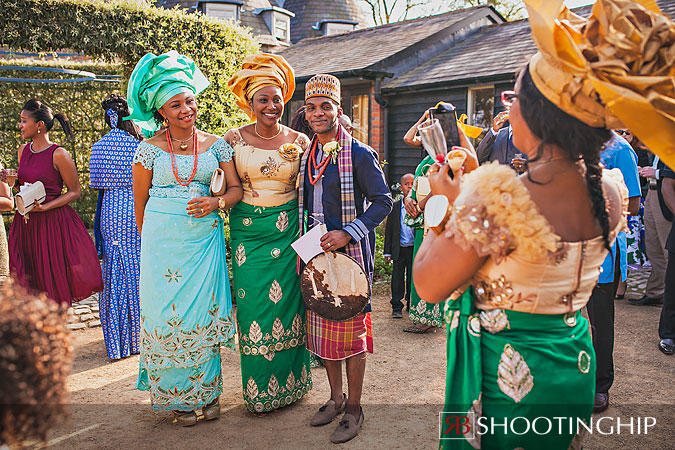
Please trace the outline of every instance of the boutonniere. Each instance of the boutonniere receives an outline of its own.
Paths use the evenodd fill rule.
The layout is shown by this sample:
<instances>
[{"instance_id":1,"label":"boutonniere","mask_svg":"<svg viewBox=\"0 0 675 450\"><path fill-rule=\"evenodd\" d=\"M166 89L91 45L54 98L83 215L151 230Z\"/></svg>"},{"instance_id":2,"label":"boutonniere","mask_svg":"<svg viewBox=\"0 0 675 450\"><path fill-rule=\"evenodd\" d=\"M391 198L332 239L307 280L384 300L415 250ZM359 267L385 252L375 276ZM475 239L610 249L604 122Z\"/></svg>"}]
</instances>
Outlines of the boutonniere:
<instances>
[{"instance_id":1,"label":"boutonniere","mask_svg":"<svg viewBox=\"0 0 675 450\"><path fill-rule=\"evenodd\" d=\"M286 143L281 146L278 151L282 158L288 161L294 161L298 159L302 153L302 149L297 145L293 143Z\"/></svg>"},{"instance_id":2,"label":"boutonniere","mask_svg":"<svg viewBox=\"0 0 675 450\"><path fill-rule=\"evenodd\" d=\"M333 163L336 163L338 155L342 148L339 143L340 142L335 141L331 141L323 146L323 151L326 155L330 157Z\"/></svg>"}]
</instances>

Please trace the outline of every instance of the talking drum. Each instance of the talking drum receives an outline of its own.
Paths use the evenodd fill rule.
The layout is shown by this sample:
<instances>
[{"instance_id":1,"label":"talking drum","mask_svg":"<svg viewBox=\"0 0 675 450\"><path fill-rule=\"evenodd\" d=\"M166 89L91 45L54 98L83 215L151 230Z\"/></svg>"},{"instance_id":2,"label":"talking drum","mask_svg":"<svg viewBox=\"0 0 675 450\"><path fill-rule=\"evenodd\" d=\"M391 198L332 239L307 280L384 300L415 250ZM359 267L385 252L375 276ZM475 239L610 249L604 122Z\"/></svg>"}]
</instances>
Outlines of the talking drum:
<instances>
[{"instance_id":1,"label":"talking drum","mask_svg":"<svg viewBox=\"0 0 675 450\"><path fill-rule=\"evenodd\" d=\"M301 289L304 300L310 309L318 315L326 319L339 322L346 321L362 313L368 304L370 296L370 284L367 275L358 263L351 257L343 253L331 252L318 254L306 265L301 278Z\"/></svg>"}]
</instances>

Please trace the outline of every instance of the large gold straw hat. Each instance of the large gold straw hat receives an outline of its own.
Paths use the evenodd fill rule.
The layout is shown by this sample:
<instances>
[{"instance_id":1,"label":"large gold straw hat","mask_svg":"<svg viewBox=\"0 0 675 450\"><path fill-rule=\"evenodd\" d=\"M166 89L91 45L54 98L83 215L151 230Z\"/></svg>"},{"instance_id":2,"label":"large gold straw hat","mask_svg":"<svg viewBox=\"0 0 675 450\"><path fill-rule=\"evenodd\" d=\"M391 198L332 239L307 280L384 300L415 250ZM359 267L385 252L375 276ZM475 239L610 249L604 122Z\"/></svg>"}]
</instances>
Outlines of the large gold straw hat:
<instances>
[{"instance_id":1,"label":"large gold straw hat","mask_svg":"<svg viewBox=\"0 0 675 450\"><path fill-rule=\"evenodd\" d=\"M661 12L654 0L597 0L588 19L576 15L563 5L563 0L525 0L529 15L533 38L540 51L532 57L529 67L534 83L543 95L567 113L593 127L620 128L627 127L670 167L675 167L675 24Z\"/></svg>"}]
</instances>

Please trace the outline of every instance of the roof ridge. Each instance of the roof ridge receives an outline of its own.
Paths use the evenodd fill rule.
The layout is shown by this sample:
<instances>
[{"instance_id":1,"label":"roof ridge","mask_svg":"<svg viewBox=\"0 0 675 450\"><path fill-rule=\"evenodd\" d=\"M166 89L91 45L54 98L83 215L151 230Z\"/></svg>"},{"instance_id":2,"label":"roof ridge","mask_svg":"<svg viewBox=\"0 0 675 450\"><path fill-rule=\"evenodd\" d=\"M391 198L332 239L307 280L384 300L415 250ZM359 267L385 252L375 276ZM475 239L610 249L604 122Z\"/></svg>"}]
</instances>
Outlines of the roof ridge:
<instances>
[{"instance_id":1,"label":"roof ridge","mask_svg":"<svg viewBox=\"0 0 675 450\"><path fill-rule=\"evenodd\" d=\"M490 5L480 5L471 7L459 9L439 14L434 14L392 23L371 27L369 27L351 31L346 33L341 33L340 35L345 36L349 35L352 36L361 33L384 29L420 21L427 20L431 18L437 18L443 16L449 16L460 12L464 12L472 10L485 9L489 9ZM333 38L337 35L324 35L326 36L321 36L306 38L299 41L294 44L294 47L301 43L312 41L312 42L323 39L329 38Z\"/></svg>"}]
</instances>

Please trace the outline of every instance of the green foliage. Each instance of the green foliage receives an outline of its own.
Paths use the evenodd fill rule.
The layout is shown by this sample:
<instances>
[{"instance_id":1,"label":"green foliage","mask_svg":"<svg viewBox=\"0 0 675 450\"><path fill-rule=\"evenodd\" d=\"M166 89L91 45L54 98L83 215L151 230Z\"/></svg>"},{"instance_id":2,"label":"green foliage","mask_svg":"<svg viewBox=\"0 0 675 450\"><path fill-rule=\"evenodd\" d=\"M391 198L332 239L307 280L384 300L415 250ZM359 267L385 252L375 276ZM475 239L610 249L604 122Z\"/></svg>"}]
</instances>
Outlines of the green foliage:
<instances>
[{"instance_id":1,"label":"green foliage","mask_svg":"<svg viewBox=\"0 0 675 450\"><path fill-rule=\"evenodd\" d=\"M227 88L227 82L246 56L257 51L258 47L248 30L232 23L199 14L187 14L178 9L169 10L152 7L145 3L118 1L105 2L98 0L3 0L0 10L0 23L5 24L0 42L12 49L33 52L47 52L65 48L84 53L89 57L110 62L120 61L125 81L129 76L137 61L148 52L158 54L171 50L175 50L192 58L213 84L200 97L201 110L198 127L210 132L220 134L245 120L245 116L236 106L234 97Z\"/></svg>"},{"instance_id":2,"label":"green foliage","mask_svg":"<svg viewBox=\"0 0 675 450\"><path fill-rule=\"evenodd\" d=\"M389 280L392 272L393 266L385 261L383 254L384 250L385 225L384 223L379 225L376 229L375 261L374 268L374 277L375 281Z\"/></svg>"},{"instance_id":3,"label":"green foliage","mask_svg":"<svg viewBox=\"0 0 675 450\"><path fill-rule=\"evenodd\" d=\"M62 112L68 116L74 131L74 139L71 143L67 141L57 121L50 135L50 140L60 144L71 153L77 169L82 188L82 196L72 204L88 228L93 226L98 192L89 188L89 158L92 144L102 137L108 130L100 102L112 92L119 91L120 83L102 82L55 83L34 83L0 82L0 95L5 101L0 111L0 144L3 151L0 156L3 167L18 168L17 149L25 142L21 140L18 128L19 115L21 108L27 99L37 98L45 102L56 112ZM98 74L121 75L121 69L118 65L102 64L80 65L82 64L59 64L61 68L91 71ZM2 77L29 78L71 78L74 76L47 72L1 70ZM49 66L54 64L36 63L26 64L22 66Z\"/></svg>"},{"instance_id":4,"label":"green foliage","mask_svg":"<svg viewBox=\"0 0 675 450\"><path fill-rule=\"evenodd\" d=\"M75 133L74 143L67 143L56 124L51 139L70 151L76 163L83 187L83 196L74 206L88 226L92 226L97 194L88 189L88 164L91 145L107 132L99 102L113 92L125 93L127 80L138 60L149 51L158 54L171 50L190 56L210 80L212 85L199 96L200 112L197 126L208 132L222 135L230 128L248 120L236 105L234 97L227 87L227 82L246 56L257 51L258 47L249 31L235 24L199 14L188 14L178 9L169 10L152 7L147 3L115 0L106 2L99 0L3 0L0 10L0 21L3 25L0 45L18 52L50 53L64 48L84 54L93 62L84 64L75 61L50 63L58 67L91 71L97 74L120 74L124 83L83 82L71 83L28 83L0 82L0 94L5 101L0 113L0 144L3 150L1 161L8 166L16 167L16 150L21 143L17 125L20 108L27 99L35 97L50 105L55 112L65 112L69 117ZM40 72L11 71L3 70L1 76L20 78L58 78L59 74ZM26 65L24 60L11 60L7 64ZM44 60L31 65L46 66ZM73 75L61 75L69 79Z\"/></svg>"}]
</instances>

